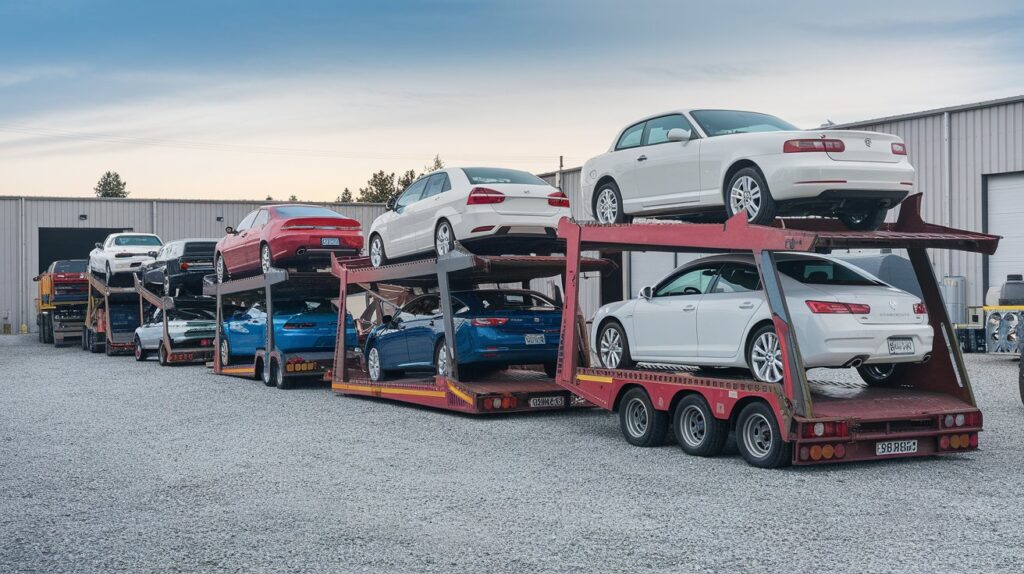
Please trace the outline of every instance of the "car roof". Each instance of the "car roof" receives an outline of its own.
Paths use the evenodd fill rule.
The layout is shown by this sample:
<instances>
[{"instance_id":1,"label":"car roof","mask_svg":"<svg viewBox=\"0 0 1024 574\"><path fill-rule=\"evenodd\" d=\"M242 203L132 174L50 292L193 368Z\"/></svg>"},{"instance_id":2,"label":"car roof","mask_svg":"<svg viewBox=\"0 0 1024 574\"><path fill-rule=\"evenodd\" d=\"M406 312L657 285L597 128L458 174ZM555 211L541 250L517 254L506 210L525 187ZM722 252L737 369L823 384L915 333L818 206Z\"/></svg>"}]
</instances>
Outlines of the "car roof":
<instances>
[{"instance_id":1,"label":"car roof","mask_svg":"<svg viewBox=\"0 0 1024 574\"><path fill-rule=\"evenodd\" d=\"M754 264L754 258L752 253L728 253L726 254L718 254L700 258L683 264L675 268L674 271L699 265L710 263L723 263L728 262L739 263ZM821 254L790 252L776 252L777 259L781 261L788 261L804 259L817 259L831 261L841 261L836 258Z\"/></svg>"}]
</instances>

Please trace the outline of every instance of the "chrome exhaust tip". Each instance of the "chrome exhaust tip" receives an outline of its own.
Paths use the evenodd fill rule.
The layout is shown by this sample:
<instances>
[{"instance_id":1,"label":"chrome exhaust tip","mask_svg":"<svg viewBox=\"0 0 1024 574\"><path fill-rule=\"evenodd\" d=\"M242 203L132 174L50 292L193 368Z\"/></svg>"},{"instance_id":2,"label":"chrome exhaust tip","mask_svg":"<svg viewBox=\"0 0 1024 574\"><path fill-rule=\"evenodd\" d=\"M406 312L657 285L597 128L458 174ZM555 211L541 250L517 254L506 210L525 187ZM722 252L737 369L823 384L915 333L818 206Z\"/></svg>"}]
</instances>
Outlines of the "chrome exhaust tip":
<instances>
[{"instance_id":1,"label":"chrome exhaust tip","mask_svg":"<svg viewBox=\"0 0 1024 574\"><path fill-rule=\"evenodd\" d=\"M300 248L296 250L296 255L301 256L305 254L307 250L305 249L307 248Z\"/></svg>"},{"instance_id":2,"label":"chrome exhaust tip","mask_svg":"<svg viewBox=\"0 0 1024 574\"><path fill-rule=\"evenodd\" d=\"M923 358L921 362L921 364L923 364L928 363L931 358L931 354L926 354Z\"/></svg>"},{"instance_id":3,"label":"chrome exhaust tip","mask_svg":"<svg viewBox=\"0 0 1024 574\"><path fill-rule=\"evenodd\" d=\"M849 364L850 367L855 368L862 366L863 362L863 360L858 358L857 359L853 359Z\"/></svg>"}]
</instances>

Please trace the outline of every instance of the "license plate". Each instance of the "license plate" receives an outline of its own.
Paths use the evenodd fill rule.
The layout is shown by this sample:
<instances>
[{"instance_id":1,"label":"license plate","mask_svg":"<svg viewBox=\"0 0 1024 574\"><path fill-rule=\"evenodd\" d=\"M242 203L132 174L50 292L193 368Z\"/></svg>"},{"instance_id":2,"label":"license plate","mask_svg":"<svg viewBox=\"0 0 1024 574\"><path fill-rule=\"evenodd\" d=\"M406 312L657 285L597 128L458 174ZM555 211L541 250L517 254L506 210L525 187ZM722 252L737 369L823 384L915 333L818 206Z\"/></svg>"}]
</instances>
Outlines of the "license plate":
<instances>
[{"instance_id":1,"label":"license plate","mask_svg":"<svg viewBox=\"0 0 1024 574\"><path fill-rule=\"evenodd\" d=\"M911 355L915 353L914 340L907 338L890 338L888 341L888 346L890 355Z\"/></svg>"},{"instance_id":2,"label":"license plate","mask_svg":"<svg viewBox=\"0 0 1024 574\"><path fill-rule=\"evenodd\" d=\"M535 397L529 399L529 405L531 408L554 407L563 407L565 403L563 396L553 396L551 397Z\"/></svg>"},{"instance_id":3,"label":"license plate","mask_svg":"<svg viewBox=\"0 0 1024 574\"><path fill-rule=\"evenodd\" d=\"M321 238L321 246L340 246L340 238Z\"/></svg>"},{"instance_id":4,"label":"license plate","mask_svg":"<svg viewBox=\"0 0 1024 574\"><path fill-rule=\"evenodd\" d=\"M916 453L918 449L918 440L902 440L900 441L885 441L876 443L876 455L879 456L901 454L907 454Z\"/></svg>"},{"instance_id":5,"label":"license plate","mask_svg":"<svg viewBox=\"0 0 1024 574\"><path fill-rule=\"evenodd\" d=\"M530 345L542 345L546 343L545 335L541 334L526 334L525 337L525 344Z\"/></svg>"}]
</instances>

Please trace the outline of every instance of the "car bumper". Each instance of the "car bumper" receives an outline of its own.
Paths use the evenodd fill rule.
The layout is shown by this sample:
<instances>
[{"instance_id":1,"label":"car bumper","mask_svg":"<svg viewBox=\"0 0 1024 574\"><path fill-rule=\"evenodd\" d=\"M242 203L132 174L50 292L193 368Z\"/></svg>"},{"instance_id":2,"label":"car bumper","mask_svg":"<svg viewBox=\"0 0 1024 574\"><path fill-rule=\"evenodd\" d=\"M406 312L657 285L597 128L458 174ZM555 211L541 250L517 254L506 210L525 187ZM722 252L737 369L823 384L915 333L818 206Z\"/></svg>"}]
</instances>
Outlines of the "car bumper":
<instances>
[{"instance_id":1,"label":"car bumper","mask_svg":"<svg viewBox=\"0 0 1024 574\"><path fill-rule=\"evenodd\" d=\"M131 258L123 258L110 260L109 265L112 273L136 272L140 270L143 265L152 261L154 259L147 257L133 257ZM105 270L97 270L102 272Z\"/></svg>"},{"instance_id":2,"label":"car bumper","mask_svg":"<svg viewBox=\"0 0 1024 574\"><path fill-rule=\"evenodd\" d=\"M844 316L838 315L826 316L822 315L809 318L801 325L797 325L796 333L816 333L820 335L799 339L801 355L807 368L848 366L852 361L859 359L865 364L912 363L924 361L932 351L934 332L929 324L914 325L902 324L882 324L868 325L859 323L849 315ZM888 341L894 337L911 339L914 344L914 353L905 355L890 355Z\"/></svg>"},{"instance_id":3,"label":"car bumper","mask_svg":"<svg viewBox=\"0 0 1024 574\"><path fill-rule=\"evenodd\" d=\"M849 191L855 198L857 193L884 192L897 191L907 193L913 190L915 169L906 161L890 163L877 162L837 161L830 159L825 154L805 153L801 154L784 154L755 158L765 176L773 197L776 201L782 201L817 198L827 191Z\"/></svg>"},{"instance_id":4,"label":"car bumper","mask_svg":"<svg viewBox=\"0 0 1024 574\"><path fill-rule=\"evenodd\" d=\"M282 233L270 239L268 243L275 263L304 260L329 260L332 253L341 256L356 256L360 254L363 246L363 238L359 232L347 232L343 234L325 230L321 233ZM336 238L340 243L336 246L326 246L322 244L322 238Z\"/></svg>"}]
</instances>

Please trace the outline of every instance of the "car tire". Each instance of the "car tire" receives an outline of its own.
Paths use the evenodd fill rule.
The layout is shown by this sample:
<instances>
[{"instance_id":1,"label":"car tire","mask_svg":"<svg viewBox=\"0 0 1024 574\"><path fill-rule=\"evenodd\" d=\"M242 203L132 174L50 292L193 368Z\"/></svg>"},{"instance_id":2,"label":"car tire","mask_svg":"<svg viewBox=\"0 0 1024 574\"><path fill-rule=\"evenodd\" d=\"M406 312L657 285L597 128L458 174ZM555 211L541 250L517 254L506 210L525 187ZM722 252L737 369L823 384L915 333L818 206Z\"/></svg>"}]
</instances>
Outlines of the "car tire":
<instances>
[{"instance_id":1,"label":"car tire","mask_svg":"<svg viewBox=\"0 0 1024 574\"><path fill-rule=\"evenodd\" d=\"M369 254L371 265L376 268L387 264L387 259L382 238L379 234L373 234L370 239Z\"/></svg>"},{"instance_id":2,"label":"car tire","mask_svg":"<svg viewBox=\"0 0 1024 574\"><path fill-rule=\"evenodd\" d=\"M279 389L286 390L292 388L293 384L291 380L285 377L284 367L282 362L278 360L274 360L271 362L272 368L273 379L275 386Z\"/></svg>"},{"instance_id":3,"label":"car tire","mask_svg":"<svg viewBox=\"0 0 1024 574\"><path fill-rule=\"evenodd\" d=\"M681 449L689 455L707 457L719 455L724 448L729 432L729 422L716 418L706 400L700 394L689 394L681 399L677 405L673 414L673 428L676 440Z\"/></svg>"},{"instance_id":4,"label":"car tire","mask_svg":"<svg viewBox=\"0 0 1024 574\"><path fill-rule=\"evenodd\" d=\"M273 259L269 244L262 243L260 247L260 261L263 274L269 273L274 267Z\"/></svg>"},{"instance_id":5,"label":"car tire","mask_svg":"<svg viewBox=\"0 0 1024 574\"><path fill-rule=\"evenodd\" d=\"M433 366L435 370L435 375L447 377L450 376L450 370L448 366L450 363L450 357L448 356L447 347L443 338L435 345Z\"/></svg>"},{"instance_id":6,"label":"car tire","mask_svg":"<svg viewBox=\"0 0 1024 574\"><path fill-rule=\"evenodd\" d=\"M741 211L746 210L748 223L766 226L774 220L776 213L776 205L765 180L759 169L752 167L745 167L734 173L727 183L723 191L723 196L727 217L732 217Z\"/></svg>"},{"instance_id":7,"label":"car tire","mask_svg":"<svg viewBox=\"0 0 1024 574\"><path fill-rule=\"evenodd\" d=\"M656 410L647 393L643 388L636 387L627 391L623 396L619 404L620 429L626 441L635 446L642 447L656 447L664 444L669 424L669 416L667 412Z\"/></svg>"},{"instance_id":8,"label":"car tire","mask_svg":"<svg viewBox=\"0 0 1024 574\"><path fill-rule=\"evenodd\" d=\"M371 381L378 382L386 380L387 376L385 371L382 367L380 352L376 344L374 344L367 353L367 372Z\"/></svg>"},{"instance_id":9,"label":"car tire","mask_svg":"<svg viewBox=\"0 0 1024 574\"><path fill-rule=\"evenodd\" d=\"M848 230L869 231L874 231L879 229L884 222L888 210L882 207L872 207L859 212L839 212L838 218Z\"/></svg>"},{"instance_id":10,"label":"car tire","mask_svg":"<svg viewBox=\"0 0 1024 574\"><path fill-rule=\"evenodd\" d=\"M874 387L890 387L899 385L906 372L906 365L890 363L891 364L875 364L863 365L857 367L857 371L862 380L869 386Z\"/></svg>"},{"instance_id":11,"label":"car tire","mask_svg":"<svg viewBox=\"0 0 1024 574\"><path fill-rule=\"evenodd\" d=\"M230 279L228 270L227 270L225 262L222 255L218 253L215 258L215 271L217 283L224 283Z\"/></svg>"},{"instance_id":12,"label":"car tire","mask_svg":"<svg viewBox=\"0 0 1024 574\"><path fill-rule=\"evenodd\" d=\"M623 208L623 202L620 191L617 185L614 181L608 181L600 186L594 194L592 206L595 220L599 223L606 225L627 223L632 219L625 215Z\"/></svg>"},{"instance_id":13,"label":"car tire","mask_svg":"<svg viewBox=\"0 0 1024 574\"><path fill-rule=\"evenodd\" d=\"M134 344L134 356L136 361L145 361L147 358L147 352L143 347L138 337L135 337Z\"/></svg>"},{"instance_id":14,"label":"car tire","mask_svg":"<svg viewBox=\"0 0 1024 574\"><path fill-rule=\"evenodd\" d=\"M545 363L544 366L544 371L546 375L550 378L554 379L557 374L557 363Z\"/></svg>"},{"instance_id":15,"label":"car tire","mask_svg":"<svg viewBox=\"0 0 1024 574\"><path fill-rule=\"evenodd\" d=\"M602 367L610 369L631 369L636 365L630 356L628 341L623 328L617 321L608 321L601 329L598 339L598 358Z\"/></svg>"},{"instance_id":16,"label":"car tire","mask_svg":"<svg viewBox=\"0 0 1024 574\"><path fill-rule=\"evenodd\" d=\"M1024 354L1022 354L1022 358L1019 363L1019 381L1018 379L1020 397L1023 405L1024 403Z\"/></svg>"},{"instance_id":17,"label":"car tire","mask_svg":"<svg viewBox=\"0 0 1024 574\"><path fill-rule=\"evenodd\" d=\"M765 402L757 401L744 406L736 421L736 437L737 449L748 464L761 468L777 468L791 464L792 444L784 441L778 426L774 412Z\"/></svg>"},{"instance_id":18,"label":"car tire","mask_svg":"<svg viewBox=\"0 0 1024 574\"><path fill-rule=\"evenodd\" d=\"M783 382L784 372L780 342L773 325L766 324L756 330L750 338L746 352L746 360L749 371L757 381L778 384Z\"/></svg>"},{"instance_id":19,"label":"car tire","mask_svg":"<svg viewBox=\"0 0 1024 574\"><path fill-rule=\"evenodd\" d=\"M434 249L436 257L440 257L447 253L451 252L454 248L455 240L455 235L451 225L447 220L441 219L435 227L434 240Z\"/></svg>"},{"instance_id":20,"label":"car tire","mask_svg":"<svg viewBox=\"0 0 1024 574\"><path fill-rule=\"evenodd\" d=\"M231 358L229 342L226 337L221 337L218 352L219 354L220 368L228 367L231 363Z\"/></svg>"},{"instance_id":21,"label":"car tire","mask_svg":"<svg viewBox=\"0 0 1024 574\"><path fill-rule=\"evenodd\" d=\"M88 350L88 329L83 327L80 337L80 341L81 349L84 351Z\"/></svg>"},{"instance_id":22,"label":"car tire","mask_svg":"<svg viewBox=\"0 0 1024 574\"><path fill-rule=\"evenodd\" d=\"M158 348L158 354L159 364L162 366L167 366L170 364L168 355L166 349L162 342Z\"/></svg>"}]
</instances>

